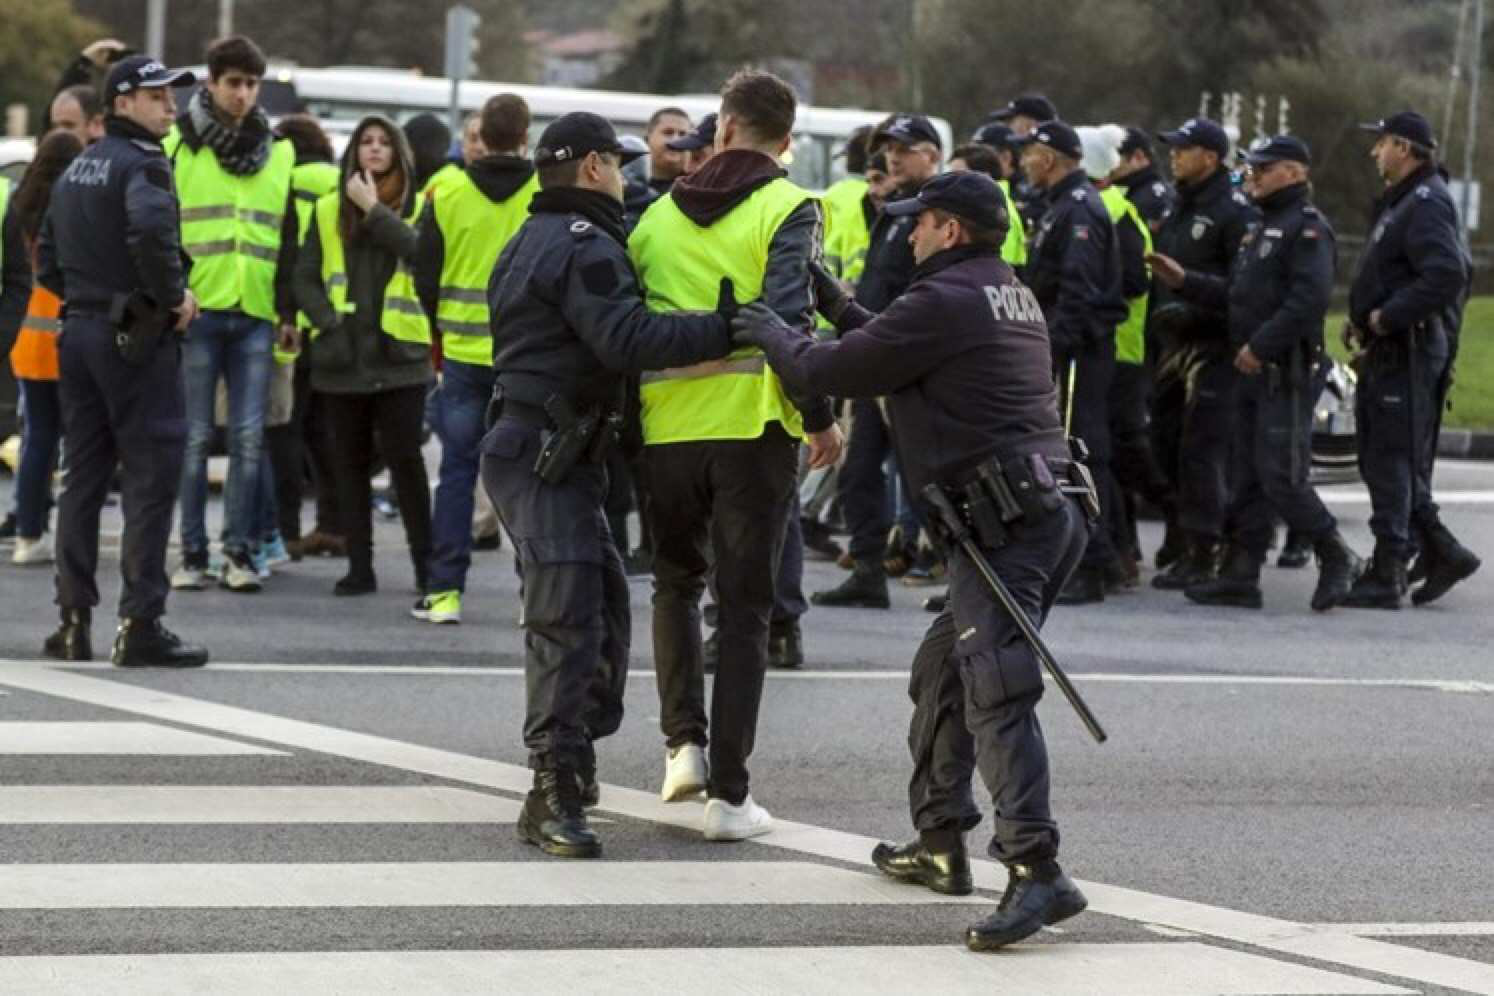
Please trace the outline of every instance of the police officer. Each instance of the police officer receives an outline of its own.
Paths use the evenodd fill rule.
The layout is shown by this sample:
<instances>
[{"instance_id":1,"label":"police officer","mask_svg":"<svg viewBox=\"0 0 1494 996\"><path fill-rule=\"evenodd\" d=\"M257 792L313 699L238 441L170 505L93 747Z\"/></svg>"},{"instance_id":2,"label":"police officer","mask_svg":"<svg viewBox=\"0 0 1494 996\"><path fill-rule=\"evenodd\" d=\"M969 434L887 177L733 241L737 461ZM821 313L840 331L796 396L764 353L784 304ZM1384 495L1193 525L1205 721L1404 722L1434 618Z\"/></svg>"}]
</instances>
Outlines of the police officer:
<instances>
[{"instance_id":1,"label":"police officer","mask_svg":"<svg viewBox=\"0 0 1494 996\"><path fill-rule=\"evenodd\" d=\"M1030 183L1044 192L1047 206L1034 233L1024 276L1045 313L1055 373L1063 390L1066 429L1089 446L1091 465L1107 510L1115 509L1115 486L1110 473L1109 393L1115 372L1117 328L1127 317L1119 239L1106 206L1082 168L1083 148L1077 132L1063 121L1047 121L1022 138L1022 167ZM1097 530L1061 599L1066 605L1104 601L1105 574L1115 556L1108 529Z\"/></svg>"},{"instance_id":2,"label":"police officer","mask_svg":"<svg viewBox=\"0 0 1494 996\"><path fill-rule=\"evenodd\" d=\"M1157 556L1157 566L1169 568L1151 580L1155 588L1179 590L1217 575L1218 548L1224 529L1233 390L1236 378L1224 310L1188 302L1164 284L1155 285L1148 324L1148 340L1157 345L1153 401L1154 453L1176 485L1178 513ZM1231 140L1218 122L1195 117L1159 138L1171 148L1172 173L1178 184L1179 204L1155 238L1156 251L1177 261L1186 271L1225 276L1247 231L1258 215L1244 194L1234 189L1227 165Z\"/></svg>"},{"instance_id":3,"label":"police officer","mask_svg":"<svg viewBox=\"0 0 1494 996\"><path fill-rule=\"evenodd\" d=\"M1451 376L1460 322L1471 279L1471 263L1459 235L1457 214L1435 154L1436 143L1426 118L1407 110L1363 128L1378 135L1371 154L1388 189L1377 204L1372 233L1351 287L1345 342L1360 349L1356 411L1360 448L1360 469L1372 499L1371 528L1376 540L1373 562L1343 604L1354 607L1399 608L1407 588L1407 562L1415 546L1421 546L1417 573L1426 579L1411 595L1414 604L1430 603L1478 569L1481 561L1443 525L1431 492L1431 474L1439 422Z\"/></svg>"},{"instance_id":4,"label":"police officer","mask_svg":"<svg viewBox=\"0 0 1494 996\"><path fill-rule=\"evenodd\" d=\"M1162 226L1175 210L1178 198L1176 189L1162 177L1156 165L1151 138L1145 131L1138 127L1128 125L1118 151L1122 162L1111 172L1111 180L1122 187L1153 235L1159 233Z\"/></svg>"},{"instance_id":5,"label":"police officer","mask_svg":"<svg viewBox=\"0 0 1494 996\"><path fill-rule=\"evenodd\" d=\"M729 286L723 289L721 313L652 314L646 308L624 245L622 148L610 123L594 114L573 111L546 127L534 155L540 189L530 203L531 216L504 249L488 289L496 380L492 409L497 418L482 442L482 481L514 542L523 579L523 625L526 630L526 741L535 778L518 823L519 836L550 854L596 858L602 845L586 821L582 804L596 799L594 739L614 733L620 723L631 632L627 582L603 513L606 478L598 439L577 438L570 417L604 419L618 410L623 372L686 365L724 357L728 351ZM572 441L585 450L567 470L559 458Z\"/></svg>"},{"instance_id":6,"label":"police officer","mask_svg":"<svg viewBox=\"0 0 1494 996\"><path fill-rule=\"evenodd\" d=\"M160 147L176 113L172 87L193 83L192 73L168 69L152 57L134 56L115 63L105 80L106 136L77 157L55 186L39 243L39 280L64 301L63 334L58 345L66 470L59 502L57 594L62 626L44 643L47 656L64 660L91 660L90 618L99 597L95 580L100 515L116 466L120 464L123 515L121 621L111 658L116 666L196 667L207 662L207 650L185 644L161 624L168 590L165 557L184 456L186 425L178 333L197 315L197 302L188 289L171 168Z\"/></svg>"},{"instance_id":7,"label":"police officer","mask_svg":"<svg viewBox=\"0 0 1494 996\"><path fill-rule=\"evenodd\" d=\"M1229 520L1231 542L1219 577L1186 588L1186 597L1200 604L1261 608L1259 577L1278 514L1295 534L1309 538L1319 558L1320 578L1311 605L1322 612L1343 601L1363 565L1338 532L1336 521L1308 482L1314 396L1309 386L1322 349L1322 326L1332 292L1336 254L1334 233L1326 217L1310 202L1310 152L1302 140L1283 134L1254 150L1247 160L1249 192L1264 215L1244 240L1228 277L1186 271L1166 256L1151 256L1158 281L1188 299L1213 307L1228 307L1229 339L1240 381L1236 398Z\"/></svg>"},{"instance_id":8,"label":"police officer","mask_svg":"<svg viewBox=\"0 0 1494 996\"><path fill-rule=\"evenodd\" d=\"M1023 512L1002 545L981 541L995 570L1034 621L1041 622L1081 553L1087 531L1081 510L1053 493L1071 468L1056 403L1048 339L1039 302L998 256L1009 221L992 179L979 172L948 173L928 182L914 198L887 206L894 217L917 217L911 240L918 267L909 289L878 316L847 300L828 274L816 274L820 309L843 333L839 341L818 343L796 334L756 303L743 308L732 325L737 338L759 345L782 377L808 391L855 397L886 396L899 463L914 494L930 484L961 485L993 459L1017 488L1052 499ZM1057 865L1058 829L1050 811L1047 753L1034 707L1044 691L1038 660L962 551L951 558L949 606L934 621L914 659L910 693L916 705L909 738L915 764L909 794L918 839L905 845L879 844L872 859L886 875L946 893L965 894L973 889L963 835L981 819L970 789L976 767L995 802L995 834L989 852L1009 867L1008 889L995 913L967 929L967 944L977 951L1004 946L1084 910L1087 900Z\"/></svg>"},{"instance_id":9,"label":"police officer","mask_svg":"<svg viewBox=\"0 0 1494 996\"><path fill-rule=\"evenodd\" d=\"M1012 99L1003 107L991 112L986 120L1006 125L1010 129L1012 141L1026 137L1042 123L1060 118L1058 110L1051 100L1039 93L1026 93ZM1027 231L1032 231L1047 208L1042 189L1033 185L1025 175L1015 177L1012 186L1013 197Z\"/></svg>"}]
</instances>

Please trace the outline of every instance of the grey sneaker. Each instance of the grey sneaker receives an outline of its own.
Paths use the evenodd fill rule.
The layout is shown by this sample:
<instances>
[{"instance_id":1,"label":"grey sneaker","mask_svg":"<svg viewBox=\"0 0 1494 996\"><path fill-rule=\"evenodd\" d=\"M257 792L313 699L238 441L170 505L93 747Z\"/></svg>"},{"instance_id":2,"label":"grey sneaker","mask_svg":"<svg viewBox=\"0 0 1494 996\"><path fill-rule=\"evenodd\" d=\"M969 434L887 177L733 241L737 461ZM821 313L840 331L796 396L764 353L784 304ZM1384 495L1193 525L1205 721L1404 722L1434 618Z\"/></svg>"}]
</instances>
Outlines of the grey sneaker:
<instances>
[{"instance_id":1,"label":"grey sneaker","mask_svg":"<svg viewBox=\"0 0 1494 996\"><path fill-rule=\"evenodd\" d=\"M223 568L219 578L219 585L236 593L253 593L261 590L262 582L256 566L248 555L242 552L225 553Z\"/></svg>"},{"instance_id":2,"label":"grey sneaker","mask_svg":"<svg viewBox=\"0 0 1494 996\"><path fill-rule=\"evenodd\" d=\"M208 555L206 550L185 552L181 564L173 574L171 580L171 587L176 590L200 591L206 589L208 581Z\"/></svg>"}]
</instances>

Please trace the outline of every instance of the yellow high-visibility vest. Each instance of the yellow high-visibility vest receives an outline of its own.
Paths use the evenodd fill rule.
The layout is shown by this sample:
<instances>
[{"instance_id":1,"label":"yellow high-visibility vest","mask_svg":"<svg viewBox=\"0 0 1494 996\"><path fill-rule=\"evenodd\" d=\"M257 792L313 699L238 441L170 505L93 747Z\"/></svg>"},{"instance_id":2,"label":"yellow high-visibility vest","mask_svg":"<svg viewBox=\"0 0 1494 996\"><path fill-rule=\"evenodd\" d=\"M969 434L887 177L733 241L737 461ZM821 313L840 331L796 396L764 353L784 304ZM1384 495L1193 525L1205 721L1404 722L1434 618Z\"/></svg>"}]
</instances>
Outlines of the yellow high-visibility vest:
<instances>
[{"instance_id":1,"label":"yellow high-visibility vest","mask_svg":"<svg viewBox=\"0 0 1494 996\"><path fill-rule=\"evenodd\" d=\"M308 162L294 167L292 171L291 190L292 201L297 215L297 246L303 243L312 220L316 201L327 194L337 190L341 178L337 165L321 162ZM298 354L282 350L277 343L274 349L275 361L283 365L294 362ZM309 317L303 312L298 310L296 319L298 328L304 333L312 331L314 327Z\"/></svg>"},{"instance_id":2,"label":"yellow high-visibility vest","mask_svg":"<svg viewBox=\"0 0 1494 996\"><path fill-rule=\"evenodd\" d=\"M431 341L429 321L417 298L412 272L403 260L399 260L394 272L384 290L380 327L385 334L402 341L427 344ZM322 253L321 272L325 290L334 309L340 314L351 314L355 308L349 297L344 248L337 224L340 193L335 191L316 201L314 212ZM413 223L420 200L416 198L405 223Z\"/></svg>"},{"instance_id":3,"label":"yellow high-visibility vest","mask_svg":"<svg viewBox=\"0 0 1494 996\"><path fill-rule=\"evenodd\" d=\"M1149 292L1127 300L1128 312L1127 318L1118 327L1116 333L1116 360L1121 363L1140 364L1144 362L1145 350L1145 338L1144 333L1149 297ZM1134 205L1119 187L1112 185L1100 190L1100 196L1118 233L1121 218L1129 217L1143 237L1145 253L1150 254L1153 248L1151 233Z\"/></svg>"},{"instance_id":4,"label":"yellow high-visibility vest","mask_svg":"<svg viewBox=\"0 0 1494 996\"><path fill-rule=\"evenodd\" d=\"M1013 267L1025 265L1027 257L1025 227L1020 214L1011 196L1009 180L1001 179L997 184L1006 200L1009 222L1009 228L1000 252L1001 258Z\"/></svg>"}]
</instances>

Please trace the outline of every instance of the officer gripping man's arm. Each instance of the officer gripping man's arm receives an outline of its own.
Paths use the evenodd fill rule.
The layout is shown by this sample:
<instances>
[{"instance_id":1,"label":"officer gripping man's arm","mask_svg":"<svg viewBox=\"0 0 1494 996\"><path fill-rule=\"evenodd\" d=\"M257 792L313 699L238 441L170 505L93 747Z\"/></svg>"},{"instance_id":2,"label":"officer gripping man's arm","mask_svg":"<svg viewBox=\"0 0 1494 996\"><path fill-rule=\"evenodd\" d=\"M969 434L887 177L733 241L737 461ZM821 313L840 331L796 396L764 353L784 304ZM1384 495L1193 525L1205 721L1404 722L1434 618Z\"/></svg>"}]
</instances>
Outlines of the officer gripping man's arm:
<instances>
[{"instance_id":1,"label":"officer gripping man's arm","mask_svg":"<svg viewBox=\"0 0 1494 996\"><path fill-rule=\"evenodd\" d=\"M1033 629L1042 621L1081 555L1086 539L1085 513L1068 497L1076 474L1059 421L1047 333L1037 300L998 256L1007 228L1006 208L988 175L969 172L944 174L926 183L914 197L888 205L886 212L918 216L910 239L918 266L908 290L876 317L848 300L828 272L816 272L820 309L844 334L835 343L807 341L758 304L745 306L732 324L738 341L761 347L778 376L807 390L850 396L886 395L896 453L913 493L935 488L961 506L979 542L973 554L965 545L951 554L949 606L935 621L914 658L911 693L916 702L910 741L915 761L910 793L916 842L878 845L872 860L886 875L959 895L973 889L963 835L981 820L969 788L976 768L996 804L991 852L1009 868L1008 893L997 912L968 928L965 941L976 951L1005 946L1083 910L1087 901L1057 865L1058 831L1048 807L1048 758L1034 710L1043 688L1039 651L981 574L987 566Z\"/></svg>"}]
</instances>

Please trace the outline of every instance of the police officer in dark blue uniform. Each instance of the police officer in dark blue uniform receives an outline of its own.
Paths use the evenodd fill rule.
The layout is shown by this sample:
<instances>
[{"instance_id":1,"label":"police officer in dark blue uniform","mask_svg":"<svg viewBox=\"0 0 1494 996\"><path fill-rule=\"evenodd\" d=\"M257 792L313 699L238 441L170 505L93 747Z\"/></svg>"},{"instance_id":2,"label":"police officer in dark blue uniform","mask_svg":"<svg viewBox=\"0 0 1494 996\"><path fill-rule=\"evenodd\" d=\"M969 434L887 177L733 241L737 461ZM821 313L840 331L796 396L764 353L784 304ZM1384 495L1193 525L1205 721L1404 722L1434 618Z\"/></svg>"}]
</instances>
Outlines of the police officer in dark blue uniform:
<instances>
[{"instance_id":1,"label":"police officer in dark blue uniform","mask_svg":"<svg viewBox=\"0 0 1494 996\"><path fill-rule=\"evenodd\" d=\"M1156 165L1151 138L1143 129L1130 125L1118 150L1122 163L1112 175L1114 181L1125 189L1126 195L1155 236L1176 208L1178 197L1176 189L1162 177Z\"/></svg>"},{"instance_id":2,"label":"police officer in dark blue uniform","mask_svg":"<svg viewBox=\"0 0 1494 996\"><path fill-rule=\"evenodd\" d=\"M1068 431L1085 442L1107 516L1117 514L1119 501L1110 467L1109 395L1115 372L1116 328L1127 316L1119 237L1101 198L1080 164L1084 152L1077 132L1063 121L1047 121L1022 138L1022 167L1030 182L1044 193L1046 208L1033 235L1023 276L1044 310ZM1108 527L1091 538L1081 563L1059 600L1066 605L1104 601L1105 573L1116 556Z\"/></svg>"},{"instance_id":3,"label":"police officer in dark blue uniform","mask_svg":"<svg viewBox=\"0 0 1494 996\"><path fill-rule=\"evenodd\" d=\"M1152 578L1153 587L1178 591L1217 575L1219 548L1225 525L1233 395L1236 379L1225 310L1188 302L1167 286L1156 281L1148 318L1148 349L1156 345L1152 415L1154 453L1177 489L1177 522L1169 522L1168 536L1157 556L1157 567L1168 569ZM1180 201L1155 238L1155 251L1176 260L1185 270L1221 276L1227 274L1243 239L1258 214L1244 194L1234 189L1227 163L1231 140L1219 123L1197 117L1159 138L1171 148L1171 163Z\"/></svg>"},{"instance_id":4,"label":"police officer in dark blue uniform","mask_svg":"<svg viewBox=\"0 0 1494 996\"><path fill-rule=\"evenodd\" d=\"M993 111L988 116L987 121L1001 123L1010 128L1014 139L1019 139L1028 135L1042 123L1061 118L1056 105L1044 95L1037 93L1026 93L1012 99L1004 106ZM1011 185L1012 195L1027 231L1034 231L1047 207L1043 190L1031 182L1020 170Z\"/></svg>"},{"instance_id":5,"label":"police officer in dark blue uniform","mask_svg":"<svg viewBox=\"0 0 1494 996\"><path fill-rule=\"evenodd\" d=\"M99 597L96 581L100 514L117 464L120 468L123 516L121 622L112 650L115 666L195 667L206 663L207 650L185 644L161 624L168 590L165 558L184 454L186 429L179 338L198 308L186 285L187 261L180 247L178 209L171 168L159 145L176 115L172 87L194 83L191 72L169 70L152 57L134 56L115 63L105 80L106 136L79 155L54 187L39 244L39 281L65 301L59 355L66 477L59 498L57 597L63 624L44 644L47 655L64 660L90 660L90 618Z\"/></svg>"},{"instance_id":6,"label":"police officer in dark blue uniform","mask_svg":"<svg viewBox=\"0 0 1494 996\"><path fill-rule=\"evenodd\" d=\"M1351 287L1345 342L1359 348L1356 408L1361 472L1372 497L1371 528L1377 540L1372 563L1343 604L1354 607L1400 608L1408 586L1407 562L1416 546L1421 550L1417 573L1426 580L1412 593L1412 603L1425 605L1477 571L1481 561L1445 528L1430 490L1437 433L1454 362L1460 324L1471 281L1471 260L1458 231L1458 215L1435 155L1436 143L1426 118L1410 110L1363 127L1378 136L1371 153L1388 189L1377 203L1371 235Z\"/></svg>"},{"instance_id":7,"label":"police officer in dark blue uniform","mask_svg":"<svg viewBox=\"0 0 1494 996\"><path fill-rule=\"evenodd\" d=\"M1200 604L1261 608L1260 573L1278 514L1295 534L1306 538L1317 552L1321 573L1311 606L1322 612L1343 601L1363 565L1338 532L1336 521L1309 483L1313 408L1312 375L1322 351L1322 330L1333 287L1336 253L1334 232L1326 217L1310 202L1310 152L1302 140L1283 134L1249 153L1246 189L1264 215L1245 237L1228 277L1185 270L1167 256L1151 256L1155 278L1187 300L1229 311L1229 343L1240 378L1235 400L1228 552L1219 577L1186 588L1186 597Z\"/></svg>"},{"instance_id":8,"label":"police officer in dark blue uniform","mask_svg":"<svg viewBox=\"0 0 1494 996\"><path fill-rule=\"evenodd\" d=\"M802 391L857 398L886 396L895 451L910 488L917 495L931 482L969 494L973 480L998 478L1030 499L1000 539L980 533L990 564L1034 622L1041 623L1081 554L1089 530L1079 506L1062 493L1073 468L1059 418L1042 307L998 254L1009 222L1005 203L992 179L979 172L943 174L925 184L916 197L887 205L893 217L917 217L910 240L918 264L910 287L878 316L850 300L826 271L814 273L819 309L843 334L838 341L818 343L792 331L774 313L756 303L744 306L732 324L737 340L760 346L784 383ZM996 912L967 929L966 942L977 951L1005 946L1083 910L1087 901L1056 862L1060 834L1049 808L1049 762L1035 708L1044 690L1038 659L962 550L951 552L949 603L932 624L914 659L910 691L915 707L908 740L915 764L909 797L918 840L877 845L872 859L886 875L948 894L968 894L973 888L963 834L981 820L970 789L977 768L995 803L995 832L989 852L1008 866L1009 885Z\"/></svg>"},{"instance_id":9,"label":"police officer in dark blue uniform","mask_svg":"<svg viewBox=\"0 0 1494 996\"><path fill-rule=\"evenodd\" d=\"M595 114L574 111L547 126L534 153L540 187L527 220L501 254L489 286L496 384L490 414L495 419L482 444L482 480L515 547L523 580L523 625L526 631L526 712L524 736L535 778L518 825L521 838L553 855L597 858L602 846L583 813L597 794L593 742L616 731L621 721L631 633L627 579L604 513L606 451L621 404L624 373L685 366L723 357L730 351L728 318L734 308L729 282L723 286L719 311L701 314L648 312L624 245L622 148L610 123Z\"/></svg>"}]
</instances>

